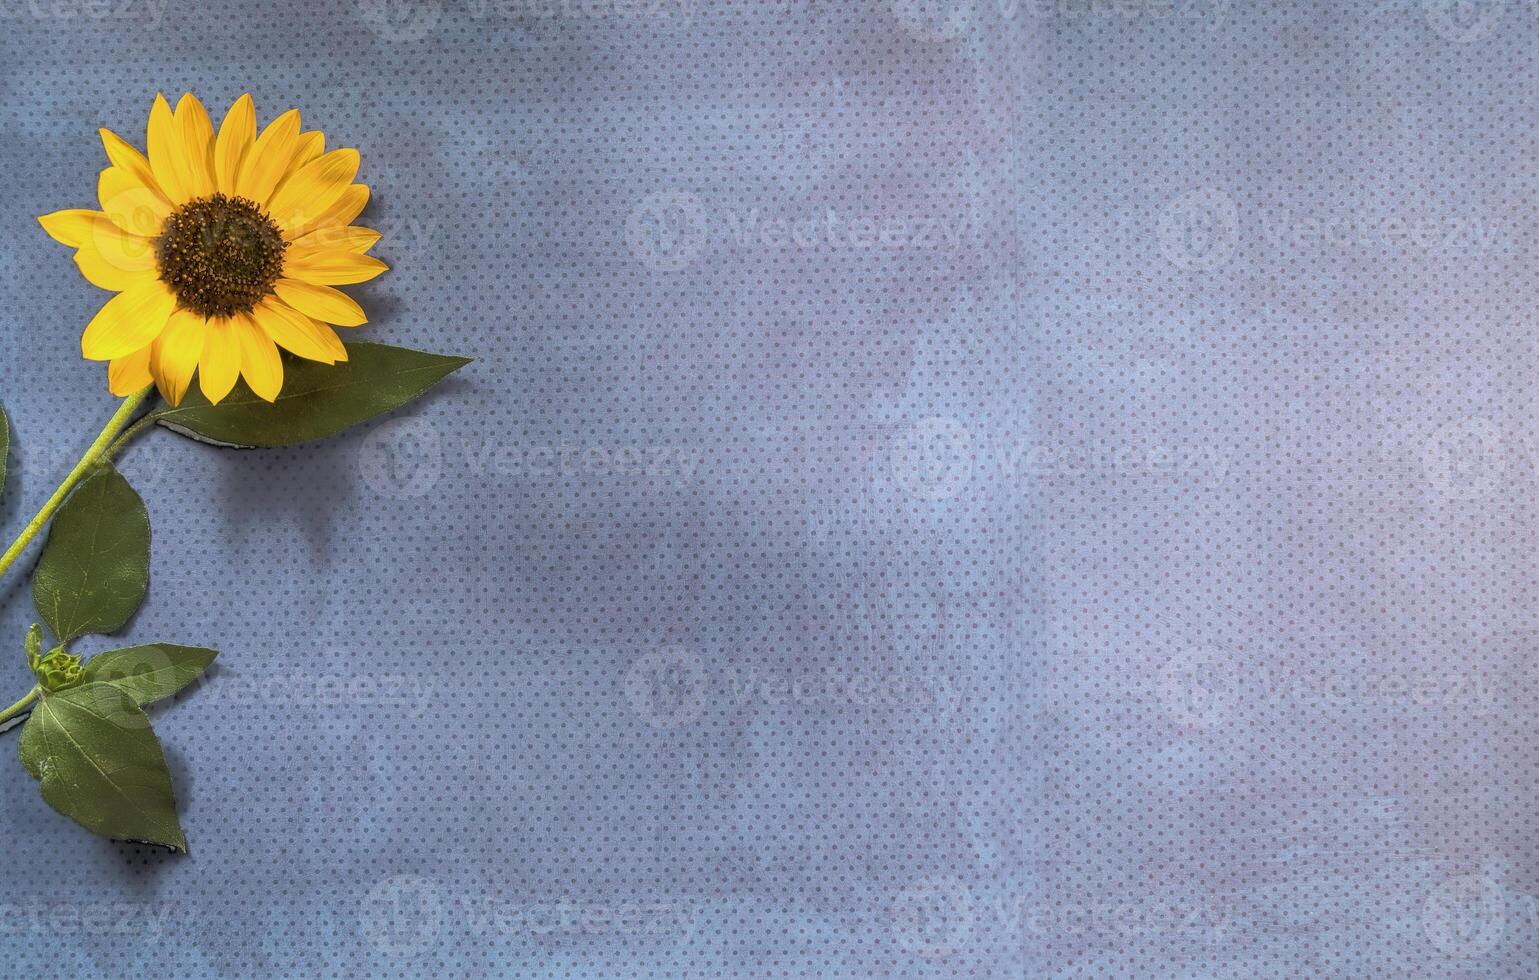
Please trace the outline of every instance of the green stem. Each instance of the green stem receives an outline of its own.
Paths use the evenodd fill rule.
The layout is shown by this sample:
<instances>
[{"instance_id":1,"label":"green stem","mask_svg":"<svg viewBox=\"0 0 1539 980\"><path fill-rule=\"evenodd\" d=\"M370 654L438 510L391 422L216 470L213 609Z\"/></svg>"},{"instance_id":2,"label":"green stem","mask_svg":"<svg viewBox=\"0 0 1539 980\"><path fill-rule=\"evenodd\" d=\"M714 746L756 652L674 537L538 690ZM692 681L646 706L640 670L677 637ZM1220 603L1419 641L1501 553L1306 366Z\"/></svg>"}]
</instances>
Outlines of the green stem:
<instances>
[{"instance_id":1,"label":"green stem","mask_svg":"<svg viewBox=\"0 0 1539 980\"><path fill-rule=\"evenodd\" d=\"M109 449L114 448L114 439L124 430L135 412L155 388L150 385L126 398L79 462L15 540L0 557L0 576L4 575L20 556L35 536L43 529L77 484L90 474L108 455Z\"/></svg>"},{"instance_id":2,"label":"green stem","mask_svg":"<svg viewBox=\"0 0 1539 980\"><path fill-rule=\"evenodd\" d=\"M0 712L0 725L10 720L28 708L40 693L40 687L35 685L25 696L9 707Z\"/></svg>"},{"instance_id":3,"label":"green stem","mask_svg":"<svg viewBox=\"0 0 1539 980\"><path fill-rule=\"evenodd\" d=\"M163 409L149 412L131 425L106 448L101 455L101 462L110 461L128 443L138 436L141 432L158 422L165 413Z\"/></svg>"}]
</instances>

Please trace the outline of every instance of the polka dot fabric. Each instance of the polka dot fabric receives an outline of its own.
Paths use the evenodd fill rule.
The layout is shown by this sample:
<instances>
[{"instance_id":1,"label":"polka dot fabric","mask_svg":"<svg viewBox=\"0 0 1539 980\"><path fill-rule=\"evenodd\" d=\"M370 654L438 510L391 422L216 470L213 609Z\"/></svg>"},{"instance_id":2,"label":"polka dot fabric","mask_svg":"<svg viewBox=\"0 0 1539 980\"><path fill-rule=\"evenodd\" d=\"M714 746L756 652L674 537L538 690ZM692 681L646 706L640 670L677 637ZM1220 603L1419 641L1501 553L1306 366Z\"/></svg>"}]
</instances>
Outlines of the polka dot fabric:
<instances>
[{"instance_id":1,"label":"polka dot fabric","mask_svg":"<svg viewBox=\"0 0 1539 980\"><path fill-rule=\"evenodd\" d=\"M1539 712L1533 280L1538 18L1529 2L1246 0L331 0L258 5L158 0L17 0L0 6L0 388L17 441L0 518L13 527L44 497L111 409L100 367L76 359L80 329L102 300L34 223L36 214L93 201L103 125L138 139L153 92L193 90L218 110L249 89L264 119L293 105L336 146L359 146L389 275L355 290L372 319L352 337L476 356L475 363L405 412L309 448L229 453L153 432L122 459L156 529L151 598L123 635L81 644L182 641L223 651L211 678L156 713L192 850L186 858L93 838L48 811L20 765L0 765L0 950L13 975L41 977L1532 977L1539 968L1539 862L1533 781ZM0 591L5 686L25 690L20 638L33 613L20 579Z\"/></svg>"}]
</instances>

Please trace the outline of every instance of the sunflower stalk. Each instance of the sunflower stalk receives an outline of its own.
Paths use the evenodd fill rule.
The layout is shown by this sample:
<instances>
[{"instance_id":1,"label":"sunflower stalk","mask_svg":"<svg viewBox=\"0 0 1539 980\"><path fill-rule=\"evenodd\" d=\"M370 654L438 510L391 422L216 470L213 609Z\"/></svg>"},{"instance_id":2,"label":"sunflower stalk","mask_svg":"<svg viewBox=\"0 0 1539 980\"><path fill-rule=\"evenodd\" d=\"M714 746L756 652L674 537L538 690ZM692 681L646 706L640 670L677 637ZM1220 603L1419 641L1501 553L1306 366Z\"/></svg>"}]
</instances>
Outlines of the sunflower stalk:
<instances>
[{"instance_id":1,"label":"sunflower stalk","mask_svg":"<svg viewBox=\"0 0 1539 980\"><path fill-rule=\"evenodd\" d=\"M165 407L162 403L161 408L152 410L141 417L125 429L108 447L102 454L100 462L112 461L120 450L145 430L155 424L164 414Z\"/></svg>"},{"instance_id":2,"label":"sunflower stalk","mask_svg":"<svg viewBox=\"0 0 1539 980\"><path fill-rule=\"evenodd\" d=\"M29 708L40 692L40 686L35 685L28 693L12 705L0 712L0 724L6 723Z\"/></svg>"},{"instance_id":3,"label":"sunflower stalk","mask_svg":"<svg viewBox=\"0 0 1539 980\"><path fill-rule=\"evenodd\" d=\"M154 385L149 385L139 391L127 396L84 455L49 498L0 557L0 579L4 576L33 540L45 527L75 487L120 447L116 441L147 397L155 390Z\"/></svg>"}]
</instances>

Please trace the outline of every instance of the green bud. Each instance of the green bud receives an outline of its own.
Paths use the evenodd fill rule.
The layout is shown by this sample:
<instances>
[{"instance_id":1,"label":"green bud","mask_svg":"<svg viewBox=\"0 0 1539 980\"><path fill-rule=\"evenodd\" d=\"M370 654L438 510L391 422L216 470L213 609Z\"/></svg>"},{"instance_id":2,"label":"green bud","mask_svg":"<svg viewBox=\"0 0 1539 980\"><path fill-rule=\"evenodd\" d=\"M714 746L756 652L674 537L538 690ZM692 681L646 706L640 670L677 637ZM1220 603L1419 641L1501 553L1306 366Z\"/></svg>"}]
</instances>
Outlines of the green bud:
<instances>
[{"instance_id":1,"label":"green bud","mask_svg":"<svg viewBox=\"0 0 1539 980\"><path fill-rule=\"evenodd\" d=\"M82 658L67 652L60 646L40 659L34 672L44 690L50 692L61 690L79 683L83 677Z\"/></svg>"},{"instance_id":2,"label":"green bud","mask_svg":"<svg viewBox=\"0 0 1539 980\"><path fill-rule=\"evenodd\" d=\"M42 631L40 626L34 622L28 630L25 637L25 647L29 668L36 672L41 656Z\"/></svg>"}]
</instances>

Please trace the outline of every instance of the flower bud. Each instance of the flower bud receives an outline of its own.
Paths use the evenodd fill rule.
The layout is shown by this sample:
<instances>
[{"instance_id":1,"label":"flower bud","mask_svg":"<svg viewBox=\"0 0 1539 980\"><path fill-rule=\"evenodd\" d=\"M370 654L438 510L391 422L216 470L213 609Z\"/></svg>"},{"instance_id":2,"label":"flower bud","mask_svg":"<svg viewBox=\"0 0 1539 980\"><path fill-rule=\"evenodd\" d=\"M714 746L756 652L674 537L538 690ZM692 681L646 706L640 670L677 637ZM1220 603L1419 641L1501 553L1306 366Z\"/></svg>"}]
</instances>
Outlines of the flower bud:
<instances>
[{"instance_id":1,"label":"flower bud","mask_svg":"<svg viewBox=\"0 0 1539 980\"><path fill-rule=\"evenodd\" d=\"M82 659L59 648L52 651L40 659L34 672L44 690L52 692L76 685L83 679Z\"/></svg>"}]
</instances>

